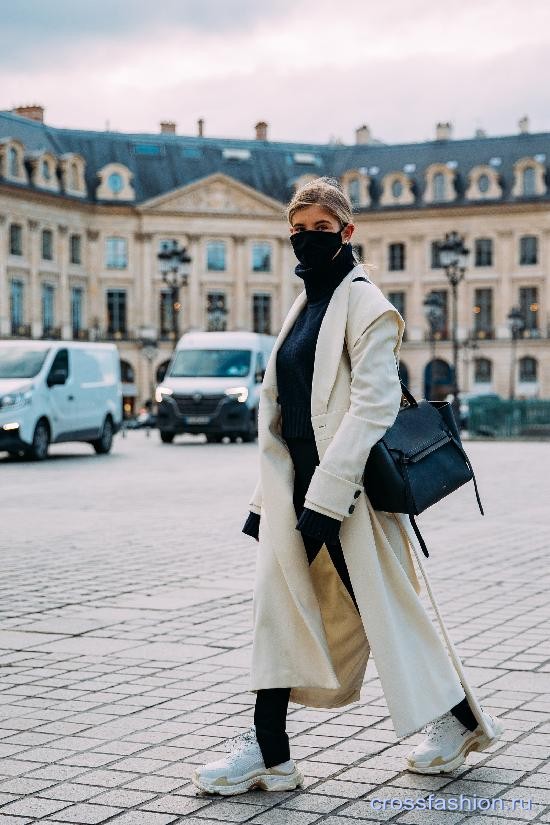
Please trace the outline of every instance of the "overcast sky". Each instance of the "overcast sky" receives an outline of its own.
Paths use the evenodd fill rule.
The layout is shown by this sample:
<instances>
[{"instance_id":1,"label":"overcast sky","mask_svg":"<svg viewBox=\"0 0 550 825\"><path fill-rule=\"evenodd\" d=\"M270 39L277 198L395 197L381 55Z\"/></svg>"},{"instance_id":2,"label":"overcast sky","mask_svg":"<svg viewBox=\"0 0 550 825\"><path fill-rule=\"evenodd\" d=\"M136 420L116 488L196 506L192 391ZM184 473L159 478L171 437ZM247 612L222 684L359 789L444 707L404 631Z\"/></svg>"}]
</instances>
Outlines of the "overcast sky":
<instances>
[{"instance_id":1,"label":"overcast sky","mask_svg":"<svg viewBox=\"0 0 550 825\"><path fill-rule=\"evenodd\" d=\"M478 127L493 135L515 133L520 116L530 115L531 131L550 131L550 0L328 0L0 0L0 109L36 102L46 107L46 121L52 125L86 129L110 129L132 132L157 132L160 119L175 120L180 134L196 134L196 120L203 116L206 136L252 138L257 120L268 121L270 139L323 142L335 137L352 144L356 127L366 123L377 138L391 143L433 139L436 121L453 121L455 137L470 137Z\"/></svg>"}]
</instances>

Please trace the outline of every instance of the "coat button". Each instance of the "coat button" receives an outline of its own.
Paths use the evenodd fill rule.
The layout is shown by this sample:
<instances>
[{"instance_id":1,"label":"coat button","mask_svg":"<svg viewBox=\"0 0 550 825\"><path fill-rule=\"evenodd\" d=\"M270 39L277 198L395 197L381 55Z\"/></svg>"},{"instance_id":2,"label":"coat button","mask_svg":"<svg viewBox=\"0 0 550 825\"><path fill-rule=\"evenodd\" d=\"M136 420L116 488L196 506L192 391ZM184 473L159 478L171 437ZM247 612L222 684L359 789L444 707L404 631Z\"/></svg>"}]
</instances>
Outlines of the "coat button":
<instances>
[{"instance_id":1,"label":"coat button","mask_svg":"<svg viewBox=\"0 0 550 825\"><path fill-rule=\"evenodd\" d=\"M354 498L358 498L361 493L361 490L356 490L354 493Z\"/></svg>"},{"instance_id":2,"label":"coat button","mask_svg":"<svg viewBox=\"0 0 550 825\"><path fill-rule=\"evenodd\" d=\"M355 507L352 503L352 506L351 504L348 510L348 513L352 514L355 508Z\"/></svg>"}]
</instances>

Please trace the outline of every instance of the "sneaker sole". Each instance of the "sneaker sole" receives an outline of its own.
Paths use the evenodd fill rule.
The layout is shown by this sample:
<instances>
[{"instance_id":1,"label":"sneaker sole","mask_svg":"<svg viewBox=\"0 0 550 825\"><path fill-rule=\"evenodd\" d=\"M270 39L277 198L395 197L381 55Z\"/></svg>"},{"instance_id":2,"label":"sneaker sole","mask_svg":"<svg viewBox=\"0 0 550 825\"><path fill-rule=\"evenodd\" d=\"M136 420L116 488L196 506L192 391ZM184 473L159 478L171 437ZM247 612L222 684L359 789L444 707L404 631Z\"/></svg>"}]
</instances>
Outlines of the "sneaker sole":
<instances>
[{"instance_id":1,"label":"sneaker sole","mask_svg":"<svg viewBox=\"0 0 550 825\"><path fill-rule=\"evenodd\" d=\"M292 773L287 775L265 774L258 775L239 783L224 785L211 784L201 781L199 777L193 774L191 778L192 783L204 794L212 794L226 796L242 794L254 789L260 789L268 792L285 791L294 790L303 784L303 777L299 770L295 769Z\"/></svg>"},{"instance_id":2,"label":"sneaker sole","mask_svg":"<svg viewBox=\"0 0 550 825\"><path fill-rule=\"evenodd\" d=\"M463 746L457 755L446 762L442 762L436 765L430 765L424 766L407 759L407 769L412 772L424 774L438 774L450 772L461 766L470 752L475 751L481 752L488 748L499 740L503 732L503 726L497 718L494 718L494 726L495 735L491 738L484 733L478 734L473 738L465 742Z\"/></svg>"}]
</instances>

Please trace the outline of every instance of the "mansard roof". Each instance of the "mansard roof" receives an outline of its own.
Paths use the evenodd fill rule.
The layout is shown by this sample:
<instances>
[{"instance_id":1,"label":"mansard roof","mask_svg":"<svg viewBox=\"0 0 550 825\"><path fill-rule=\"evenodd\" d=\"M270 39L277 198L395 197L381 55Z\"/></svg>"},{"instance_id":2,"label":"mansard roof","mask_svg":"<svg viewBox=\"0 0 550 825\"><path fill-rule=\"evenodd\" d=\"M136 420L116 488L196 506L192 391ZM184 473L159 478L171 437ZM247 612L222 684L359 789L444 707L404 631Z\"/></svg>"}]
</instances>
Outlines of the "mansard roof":
<instances>
[{"instance_id":1,"label":"mansard roof","mask_svg":"<svg viewBox=\"0 0 550 825\"><path fill-rule=\"evenodd\" d=\"M90 131L54 127L7 112L0 112L0 139L13 138L23 142L26 152L48 151L57 156L72 152L81 155L86 163L87 196L79 200L97 202L98 171L110 163L121 163L131 171L136 205L216 173L223 173L282 203L287 202L292 195L295 182L303 175L330 175L340 179L349 170L359 170L370 177L371 205L355 210L371 212L390 208L404 210L434 207L423 202L426 169L434 163L445 163L455 175L456 199L449 203L438 204L438 209L469 202L464 199L470 171L477 166L490 164L497 172L503 193L497 202L518 202L512 194L514 182L514 164L522 158L533 157L547 169L550 158L550 133L529 133L395 144L374 143L351 145L302 143L160 134ZM404 170L412 181L416 203L406 206L380 207L381 182L385 174ZM550 185L544 194L518 200L546 201L550 200ZM32 184L9 183L13 186L32 189Z\"/></svg>"}]
</instances>

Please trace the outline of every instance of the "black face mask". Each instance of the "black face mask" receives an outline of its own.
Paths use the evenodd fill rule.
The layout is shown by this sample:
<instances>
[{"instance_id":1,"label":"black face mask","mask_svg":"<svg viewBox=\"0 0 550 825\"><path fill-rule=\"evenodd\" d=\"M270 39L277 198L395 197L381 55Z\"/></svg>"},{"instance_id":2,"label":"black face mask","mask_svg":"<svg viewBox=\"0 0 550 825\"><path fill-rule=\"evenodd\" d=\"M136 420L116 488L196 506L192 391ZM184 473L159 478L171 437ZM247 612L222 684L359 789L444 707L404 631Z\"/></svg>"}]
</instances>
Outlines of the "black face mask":
<instances>
[{"instance_id":1,"label":"black face mask","mask_svg":"<svg viewBox=\"0 0 550 825\"><path fill-rule=\"evenodd\" d=\"M295 255L303 266L312 269L325 269L331 265L331 261L344 243L341 234L343 230L341 229L335 232L331 232L315 230L304 230L290 235L290 241L293 247Z\"/></svg>"}]
</instances>

